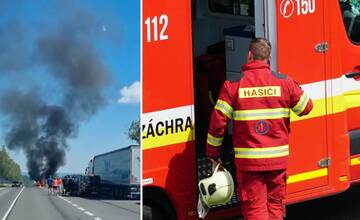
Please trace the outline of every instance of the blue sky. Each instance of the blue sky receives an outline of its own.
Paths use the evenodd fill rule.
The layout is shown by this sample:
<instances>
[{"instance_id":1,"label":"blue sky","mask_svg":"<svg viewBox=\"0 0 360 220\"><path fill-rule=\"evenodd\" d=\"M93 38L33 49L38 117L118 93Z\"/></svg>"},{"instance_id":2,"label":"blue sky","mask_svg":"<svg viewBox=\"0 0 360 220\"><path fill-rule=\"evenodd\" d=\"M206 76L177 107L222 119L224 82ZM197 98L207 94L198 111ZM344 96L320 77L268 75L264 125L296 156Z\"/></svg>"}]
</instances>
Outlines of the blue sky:
<instances>
[{"instance_id":1,"label":"blue sky","mask_svg":"<svg viewBox=\"0 0 360 220\"><path fill-rule=\"evenodd\" d=\"M76 26L78 9L91 17L90 28L91 32L89 37L91 44L96 52L98 57L111 75L110 82L101 92L107 104L100 107L97 112L86 120L81 121L76 135L67 140L69 148L66 152L66 165L60 168L58 172L77 173L82 173L87 165L88 161L95 155L127 146L135 142L129 140L126 134L132 120L139 120L140 101L140 2L133 0L111 0L103 1L99 0L83 1L38 1L22 0L18 1L4 0L0 9L0 26L1 36L9 30L8 34L18 34L12 31L12 24L21 27L18 36L15 47L9 46L11 53L5 54L0 54L0 93L10 88L15 88L25 91L35 87L40 91L40 95L47 103L56 104L60 102L62 88L54 77L49 74L49 69L38 63L37 57L33 55L38 38L45 33L55 31L69 11L75 15L75 19L64 20L73 22L72 26ZM4 115L0 114L0 145L5 144L5 138L9 121ZM26 172L26 159L21 151L11 151L9 155L21 166L22 171ZM14 42L9 41L2 44L8 45ZM17 60L13 64L7 60ZM21 48L21 53L16 52Z\"/></svg>"}]
</instances>

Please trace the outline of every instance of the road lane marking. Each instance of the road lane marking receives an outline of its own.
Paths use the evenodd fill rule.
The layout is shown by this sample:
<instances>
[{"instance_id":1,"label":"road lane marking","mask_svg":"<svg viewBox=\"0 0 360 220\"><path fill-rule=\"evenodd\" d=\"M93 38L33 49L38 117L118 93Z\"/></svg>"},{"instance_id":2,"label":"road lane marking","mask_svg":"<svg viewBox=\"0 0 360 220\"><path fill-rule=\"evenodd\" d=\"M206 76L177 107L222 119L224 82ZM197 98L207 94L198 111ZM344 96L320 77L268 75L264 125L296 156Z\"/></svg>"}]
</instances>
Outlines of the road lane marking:
<instances>
[{"instance_id":1,"label":"road lane marking","mask_svg":"<svg viewBox=\"0 0 360 220\"><path fill-rule=\"evenodd\" d=\"M24 190L24 186L15 198L7 211L2 219L2 220L6 220L8 217L15 204L23 190Z\"/></svg>"},{"instance_id":2,"label":"road lane marking","mask_svg":"<svg viewBox=\"0 0 360 220\"><path fill-rule=\"evenodd\" d=\"M85 214L90 216L94 216L94 214L88 211L87 211L83 213L85 213Z\"/></svg>"},{"instance_id":3,"label":"road lane marking","mask_svg":"<svg viewBox=\"0 0 360 220\"><path fill-rule=\"evenodd\" d=\"M94 220L103 220L99 217L95 216L96 215L90 212L78 205L74 203L73 203L69 200L68 200L65 198L61 196L57 196L57 197L70 204L74 207L81 211L85 214L89 216L94 217Z\"/></svg>"}]
</instances>

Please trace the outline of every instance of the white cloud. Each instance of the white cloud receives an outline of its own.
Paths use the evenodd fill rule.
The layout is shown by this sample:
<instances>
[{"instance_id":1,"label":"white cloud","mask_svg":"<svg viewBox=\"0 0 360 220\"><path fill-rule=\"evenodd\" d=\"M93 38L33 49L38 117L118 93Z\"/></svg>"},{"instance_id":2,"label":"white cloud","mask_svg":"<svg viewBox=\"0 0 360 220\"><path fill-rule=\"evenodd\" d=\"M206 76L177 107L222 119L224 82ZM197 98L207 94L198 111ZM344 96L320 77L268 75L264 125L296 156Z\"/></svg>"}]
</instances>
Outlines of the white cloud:
<instances>
[{"instance_id":1,"label":"white cloud","mask_svg":"<svg viewBox=\"0 0 360 220\"><path fill-rule=\"evenodd\" d=\"M132 84L133 85L123 87L120 91L120 98L118 99L118 103L125 104L135 104L140 103L140 83L141 82L137 81Z\"/></svg>"}]
</instances>

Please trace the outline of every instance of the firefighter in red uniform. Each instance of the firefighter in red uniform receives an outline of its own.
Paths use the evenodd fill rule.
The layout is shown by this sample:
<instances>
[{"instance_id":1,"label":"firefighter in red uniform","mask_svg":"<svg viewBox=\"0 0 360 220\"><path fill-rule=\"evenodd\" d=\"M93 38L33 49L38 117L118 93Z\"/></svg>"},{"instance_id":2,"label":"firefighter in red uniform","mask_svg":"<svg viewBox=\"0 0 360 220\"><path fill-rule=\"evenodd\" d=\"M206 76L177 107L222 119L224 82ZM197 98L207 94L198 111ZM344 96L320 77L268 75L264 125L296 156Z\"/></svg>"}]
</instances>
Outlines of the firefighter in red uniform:
<instances>
[{"instance_id":1,"label":"firefighter in red uniform","mask_svg":"<svg viewBox=\"0 0 360 220\"><path fill-rule=\"evenodd\" d=\"M271 45L269 41L263 38L256 38L251 41L248 54L247 63L242 67L243 73L239 74L238 79L225 82L221 91L212 115L208 132L206 153L208 157L215 159L219 158L225 131L229 120L233 120L233 145L235 154L236 178L238 183L237 192L242 206L242 210L245 220L270 220L283 219L285 212L282 201L285 195L286 178L289 150L290 110L299 116L308 114L312 109L313 105L311 100L293 79L288 76L271 71L268 64L271 57Z\"/></svg>"}]
</instances>

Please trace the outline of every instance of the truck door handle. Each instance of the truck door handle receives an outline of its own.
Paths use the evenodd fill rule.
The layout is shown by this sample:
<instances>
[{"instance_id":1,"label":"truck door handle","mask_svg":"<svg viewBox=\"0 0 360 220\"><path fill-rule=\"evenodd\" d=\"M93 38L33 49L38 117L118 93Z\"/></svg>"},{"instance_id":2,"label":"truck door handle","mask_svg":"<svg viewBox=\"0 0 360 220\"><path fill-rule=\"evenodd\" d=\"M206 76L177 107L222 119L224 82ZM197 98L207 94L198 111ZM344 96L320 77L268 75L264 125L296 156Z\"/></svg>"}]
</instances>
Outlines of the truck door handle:
<instances>
[{"instance_id":1,"label":"truck door handle","mask_svg":"<svg viewBox=\"0 0 360 220\"><path fill-rule=\"evenodd\" d=\"M355 78L355 79L360 77L360 72L350 72L345 74L346 78Z\"/></svg>"}]
</instances>

